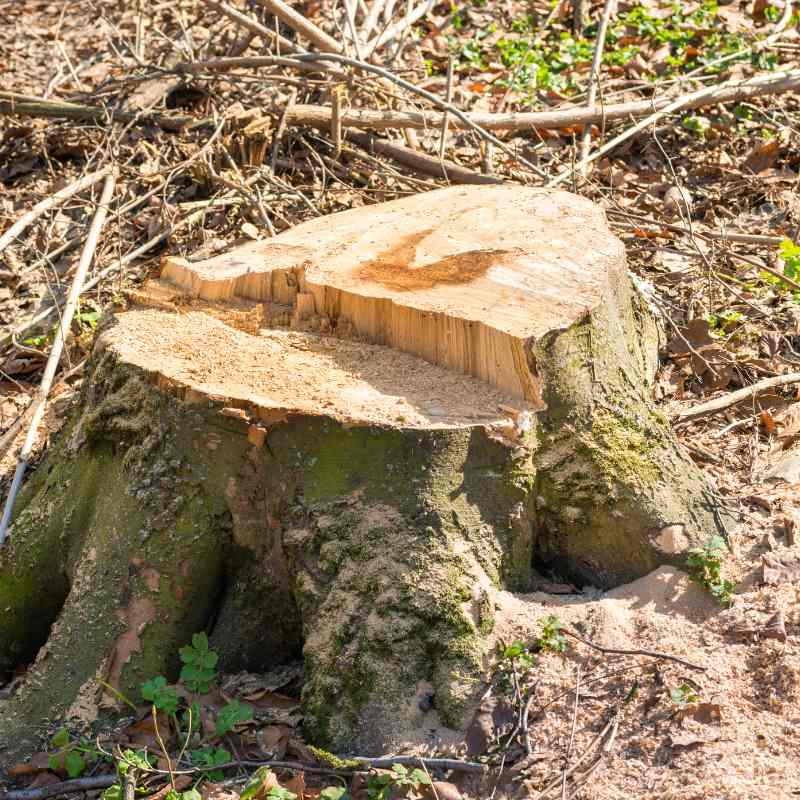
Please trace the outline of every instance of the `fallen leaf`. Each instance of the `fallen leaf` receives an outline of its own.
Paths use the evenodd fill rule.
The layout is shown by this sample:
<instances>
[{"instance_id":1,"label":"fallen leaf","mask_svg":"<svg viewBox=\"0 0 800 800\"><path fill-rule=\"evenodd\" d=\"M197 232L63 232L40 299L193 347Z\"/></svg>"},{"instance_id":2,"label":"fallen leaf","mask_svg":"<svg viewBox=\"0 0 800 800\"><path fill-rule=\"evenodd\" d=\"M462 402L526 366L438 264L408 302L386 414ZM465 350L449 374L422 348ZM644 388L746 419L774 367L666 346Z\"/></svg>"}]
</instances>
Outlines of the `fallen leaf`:
<instances>
[{"instance_id":1,"label":"fallen leaf","mask_svg":"<svg viewBox=\"0 0 800 800\"><path fill-rule=\"evenodd\" d=\"M753 148L747 156L744 162L743 167L755 174L772 167L780 152L781 144L778 139L771 139Z\"/></svg>"},{"instance_id":2,"label":"fallen leaf","mask_svg":"<svg viewBox=\"0 0 800 800\"><path fill-rule=\"evenodd\" d=\"M674 748L686 748L718 741L720 737L719 731L712 731L708 733L685 732L674 734L670 736L670 745Z\"/></svg>"},{"instance_id":3,"label":"fallen leaf","mask_svg":"<svg viewBox=\"0 0 800 800\"><path fill-rule=\"evenodd\" d=\"M800 556L793 554L784 554L780 557L775 553L767 553L762 556L762 583L770 585L777 585L782 583L793 582L800 580Z\"/></svg>"}]
</instances>

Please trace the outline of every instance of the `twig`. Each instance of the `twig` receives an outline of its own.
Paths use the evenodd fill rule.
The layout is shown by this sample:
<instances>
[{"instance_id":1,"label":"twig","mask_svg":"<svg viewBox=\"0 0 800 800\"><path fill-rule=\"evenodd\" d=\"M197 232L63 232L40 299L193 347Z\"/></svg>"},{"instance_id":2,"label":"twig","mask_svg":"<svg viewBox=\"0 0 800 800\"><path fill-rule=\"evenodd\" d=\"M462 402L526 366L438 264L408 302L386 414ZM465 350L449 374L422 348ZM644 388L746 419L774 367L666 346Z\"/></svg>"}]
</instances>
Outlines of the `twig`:
<instances>
[{"instance_id":1,"label":"twig","mask_svg":"<svg viewBox=\"0 0 800 800\"><path fill-rule=\"evenodd\" d=\"M368 152L383 155L405 166L424 174L447 179L453 183L483 185L503 183L501 179L493 176L476 173L453 162L436 158L396 143L373 137L371 134L348 131L347 138Z\"/></svg>"},{"instance_id":2,"label":"twig","mask_svg":"<svg viewBox=\"0 0 800 800\"><path fill-rule=\"evenodd\" d=\"M341 44L319 28L304 16L300 14L281 0L256 0L257 3L272 13L288 26L303 36L316 46L321 52L340 53L344 50Z\"/></svg>"},{"instance_id":3,"label":"twig","mask_svg":"<svg viewBox=\"0 0 800 800\"><path fill-rule=\"evenodd\" d=\"M294 103L297 94L297 90L292 90L282 113L273 138L270 162L270 168L273 175L276 169L279 147L286 128L287 120Z\"/></svg>"},{"instance_id":4,"label":"twig","mask_svg":"<svg viewBox=\"0 0 800 800\"><path fill-rule=\"evenodd\" d=\"M375 50L393 39L399 34L406 30L423 17L433 8L436 0L425 0L401 19L392 25L388 27L380 34L371 40L366 46L367 54L367 58L371 57Z\"/></svg>"},{"instance_id":5,"label":"twig","mask_svg":"<svg viewBox=\"0 0 800 800\"><path fill-rule=\"evenodd\" d=\"M616 9L617 0L606 0L598 29L593 59L590 71L587 104L589 110L594 110L599 80L599 75L606 36L610 20ZM591 139L591 126L586 126L583 132L581 146L581 161L584 162L588 156ZM585 164L581 171L582 177L586 176L586 167Z\"/></svg>"},{"instance_id":6,"label":"twig","mask_svg":"<svg viewBox=\"0 0 800 800\"><path fill-rule=\"evenodd\" d=\"M64 203L67 199L97 183L109 174L111 168L105 168L81 178L38 203L30 210L24 214L0 236L0 253L35 220L49 210Z\"/></svg>"},{"instance_id":7,"label":"twig","mask_svg":"<svg viewBox=\"0 0 800 800\"><path fill-rule=\"evenodd\" d=\"M491 113L470 112L456 117L451 109L447 109L452 115L448 126L453 130L465 130L477 125L488 131L520 131L568 128L618 120L644 117L669 106L675 99L668 96L656 96L646 100L604 106L591 110L585 107L573 107L550 111ZM681 97L681 111L792 91L800 87L800 69L776 74L761 75L748 80L719 85ZM403 111L364 109L349 109L343 119L343 124L350 128L377 130L411 128L421 130L436 129L441 126L442 114L437 111ZM241 66L263 66L276 65L279 61L273 57L258 57L247 59L222 59L179 66L185 71L199 72L206 68L220 71ZM291 121L327 130L330 125L331 108L325 106L298 104L293 108ZM281 66L292 66L291 59L280 59Z\"/></svg>"},{"instance_id":8,"label":"twig","mask_svg":"<svg viewBox=\"0 0 800 800\"><path fill-rule=\"evenodd\" d=\"M660 109L655 111L603 145L593 153L549 181L548 186L555 186L567 179L577 170L582 170L585 166L599 158L667 114L720 101L710 99L719 97L723 88L745 92L736 99L753 96L747 92L762 90L768 85L772 90L777 86L782 86L781 91L792 89L800 85L800 70L783 72L779 76L766 77L762 76L728 85L707 87L679 97Z\"/></svg>"},{"instance_id":9,"label":"twig","mask_svg":"<svg viewBox=\"0 0 800 800\"><path fill-rule=\"evenodd\" d=\"M732 392L722 397L714 399L682 411L675 415L674 420L679 421L687 421L723 410L737 403L752 397L767 390L800 382L800 372L794 372L761 380L754 384Z\"/></svg>"},{"instance_id":10,"label":"twig","mask_svg":"<svg viewBox=\"0 0 800 800\"><path fill-rule=\"evenodd\" d=\"M153 123L167 131L180 131L188 125L198 122L195 117L184 115L169 115L153 112L131 112L107 108L102 106L91 106L61 101L56 101L12 92L0 91L0 114L15 116L29 116L49 118L62 118L101 122L111 121L125 123L144 124Z\"/></svg>"},{"instance_id":11,"label":"twig","mask_svg":"<svg viewBox=\"0 0 800 800\"><path fill-rule=\"evenodd\" d=\"M652 651L636 649L627 649L611 648L598 645L570 630L566 628L561 628L561 631L566 635L571 637L597 651L606 654L632 655L645 656L657 659L661 659L670 660L681 664L689 668L700 671L706 671L707 668L693 663L677 656ZM797 379L800 380L800 374Z\"/></svg>"},{"instance_id":12,"label":"twig","mask_svg":"<svg viewBox=\"0 0 800 800\"><path fill-rule=\"evenodd\" d=\"M422 764L429 768L448 770L471 773L484 773L488 771L488 767L484 764L446 758L426 758L415 756L397 755L399 756L385 756L374 758L359 757L355 755L351 760L359 762L374 769L387 769L396 764L411 766Z\"/></svg>"},{"instance_id":13,"label":"twig","mask_svg":"<svg viewBox=\"0 0 800 800\"><path fill-rule=\"evenodd\" d=\"M61 782L37 788L10 791L1 796L3 800L42 800L59 795L107 788L118 783L117 775L98 775L100 776L85 777Z\"/></svg>"},{"instance_id":14,"label":"twig","mask_svg":"<svg viewBox=\"0 0 800 800\"><path fill-rule=\"evenodd\" d=\"M203 0L203 2L234 21L241 26L258 35L271 44L278 43L281 52L296 53L307 52L301 47L266 27L257 21L233 8L225 3L214 0Z\"/></svg>"},{"instance_id":15,"label":"twig","mask_svg":"<svg viewBox=\"0 0 800 800\"><path fill-rule=\"evenodd\" d=\"M17 466L0 522L0 547L4 542L10 522L16 496L19 491L32 452L36 434L45 411L48 397L63 350L86 275L92 260L114 190L116 178L113 173L106 176L100 200L90 228L62 315L49 358L44 371L28 433L19 456Z\"/></svg>"},{"instance_id":16,"label":"twig","mask_svg":"<svg viewBox=\"0 0 800 800\"><path fill-rule=\"evenodd\" d=\"M332 88L331 93L332 108L330 133L334 152L334 158L337 159L341 156L342 138L342 127L341 120L343 108L343 104L344 86L337 85Z\"/></svg>"},{"instance_id":17,"label":"twig","mask_svg":"<svg viewBox=\"0 0 800 800\"><path fill-rule=\"evenodd\" d=\"M442 162L444 159L449 118L448 112L446 110L442 116L442 120L440 133L439 158ZM446 84L446 101L449 105L452 101L452 93L454 59L451 55L448 60Z\"/></svg>"},{"instance_id":18,"label":"twig","mask_svg":"<svg viewBox=\"0 0 800 800\"><path fill-rule=\"evenodd\" d=\"M562 775L562 800L566 797L566 791L567 771L570 757L574 743L577 721L577 715L580 699L580 689L582 670L579 663L577 670L577 675L575 693L575 699L573 709L572 721L570 737L566 753L564 759L564 767Z\"/></svg>"}]
</instances>

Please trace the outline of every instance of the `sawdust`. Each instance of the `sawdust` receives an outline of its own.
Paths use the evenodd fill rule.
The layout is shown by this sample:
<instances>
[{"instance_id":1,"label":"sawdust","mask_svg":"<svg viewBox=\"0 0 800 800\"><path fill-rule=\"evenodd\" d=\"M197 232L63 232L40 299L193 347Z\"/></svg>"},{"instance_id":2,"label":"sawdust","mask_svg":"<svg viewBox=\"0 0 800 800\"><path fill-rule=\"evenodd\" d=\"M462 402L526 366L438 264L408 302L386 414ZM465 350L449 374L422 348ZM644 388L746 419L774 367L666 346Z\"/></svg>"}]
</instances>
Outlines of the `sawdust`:
<instances>
[{"instance_id":1,"label":"sawdust","mask_svg":"<svg viewBox=\"0 0 800 800\"><path fill-rule=\"evenodd\" d=\"M298 331L264 329L257 335L248 334L201 312L174 313L148 308L133 310L119 316L116 326L101 337L97 346L110 347L126 361L152 373L155 369L164 381L205 396L247 405L266 412L277 409L292 413L323 415L345 422L388 425L417 428L468 426L503 421L504 413L499 406L520 406L517 402L476 379L428 363L419 358L384 347Z\"/></svg>"}]
</instances>

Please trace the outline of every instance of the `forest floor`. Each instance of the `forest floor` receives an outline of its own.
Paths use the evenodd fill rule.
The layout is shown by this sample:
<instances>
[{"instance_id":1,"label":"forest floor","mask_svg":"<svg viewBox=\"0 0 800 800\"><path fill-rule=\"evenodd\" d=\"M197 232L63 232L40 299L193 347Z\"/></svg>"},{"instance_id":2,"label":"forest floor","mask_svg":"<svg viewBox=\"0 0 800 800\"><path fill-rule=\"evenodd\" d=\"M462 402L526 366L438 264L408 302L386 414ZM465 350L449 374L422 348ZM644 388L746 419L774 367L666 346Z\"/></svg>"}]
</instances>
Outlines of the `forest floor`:
<instances>
[{"instance_id":1,"label":"forest floor","mask_svg":"<svg viewBox=\"0 0 800 800\"><path fill-rule=\"evenodd\" d=\"M127 293L155 271L163 254L202 258L316 216L443 186L438 149L451 167L533 186L567 173L561 186L601 202L628 251L629 265L667 330L654 398L674 423L679 440L738 519L721 577L736 583L731 603L719 603L681 572L666 568L609 593L575 592L552 575L551 592L522 597L500 592L497 638L508 646L499 659L491 710L479 713L465 740L435 740L426 754L483 760L492 766L487 777L453 774L433 791L417 773L407 796L635 798L788 798L800 796L800 381L767 389L717 410L690 416L698 404L800 369L800 95L789 92L664 114L592 163L585 178L572 168L580 157L581 126L497 132L502 148L475 131L381 131L381 141L430 158L413 169L356 138L335 142L336 127L312 127L289 113L295 104L335 105L344 95L347 107L388 111L430 108L423 98L355 71L348 77L278 65L225 71L205 65L189 77L177 64L276 51L206 2L134 3L0 0L0 187L0 231L26 211L82 175L115 164L118 192L89 277L104 271L104 279L83 295L36 452L40 453L78 399L94 328L105 309L125 306ZM473 0L465 4L431 3L427 15L377 49L372 61L465 111L495 113L585 106L601 4L587 8L587 25L574 30L569 2ZM601 68L598 104L628 102L796 68L800 39L791 3L621 1L611 20ZM39 218L0 255L0 489L5 496L53 336L54 306L66 293L100 184ZM224 736L210 733L194 764L227 755L245 775L244 763L270 757L312 764L315 758L298 734L294 674L253 679L235 675L203 700L214 718L236 698L256 708L254 719L234 718ZM43 789L69 776L102 776L110 770L90 739L54 733L55 740L27 765L0 764L26 786ZM9 93L133 112L123 121L8 114ZM637 654L603 654L541 625L549 615L605 647L672 653L706 669ZM302 4L305 15L356 54L339 6L323 1ZM140 711L111 735L111 744L158 749L158 728ZM283 789L310 798L331 782L301 768L280 774ZM583 782L562 793L559 775L594 743ZM293 42L297 36L255 2L238 9ZM634 123L625 117L592 127L592 151ZM521 698L533 697L528 725L511 735ZM238 797L240 789L203 783L203 798ZM350 788L354 797L381 797L359 777ZM185 118L178 131L148 113ZM13 691L16 675L0 675L0 693ZM268 779L253 797L280 796ZM512 644L539 641L538 654Z\"/></svg>"}]
</instances>

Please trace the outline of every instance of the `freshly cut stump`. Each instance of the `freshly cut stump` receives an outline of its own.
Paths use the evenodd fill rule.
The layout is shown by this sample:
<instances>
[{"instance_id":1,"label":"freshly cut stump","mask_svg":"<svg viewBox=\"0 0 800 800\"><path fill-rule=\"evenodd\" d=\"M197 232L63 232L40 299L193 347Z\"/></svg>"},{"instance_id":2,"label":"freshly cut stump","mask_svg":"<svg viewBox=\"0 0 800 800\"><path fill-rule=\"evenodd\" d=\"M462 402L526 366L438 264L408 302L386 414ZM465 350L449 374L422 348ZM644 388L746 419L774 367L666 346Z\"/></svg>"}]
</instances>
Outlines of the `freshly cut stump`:
<instances>
[{"instance_id":1,"label":"freshly cut stump","mask_svg":"<svg viewBox=\"0 0 800 800\"><path fill-rule=\"evenodd\" d=\"M338 751L384 752L436 726L458 727L481 686L493 625L495 591L530 589L537 570L606 588L637 578L665 562L682 563L685 551L718 532L724 523L699 471L681 455L666 421L650 404L659 328L628 280L624 252L596 205L566 193L516 187L458 187L336 214L201 263L167 258L160 278L136 295L136 305L107 322L98 336L82 408L29 484L6 548L0 554L0 669L34 661L16 695L0 704L0 742L18 751L46 719L65 712L90 717L116 701L100 681L136 697L140 682L160 673L175 675L177 650L196 630L207 629L224 669L258 671L301 656L305 660L304 723L310 739Z\"/></svg>"}]
</instances>

